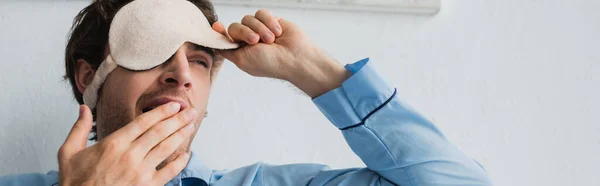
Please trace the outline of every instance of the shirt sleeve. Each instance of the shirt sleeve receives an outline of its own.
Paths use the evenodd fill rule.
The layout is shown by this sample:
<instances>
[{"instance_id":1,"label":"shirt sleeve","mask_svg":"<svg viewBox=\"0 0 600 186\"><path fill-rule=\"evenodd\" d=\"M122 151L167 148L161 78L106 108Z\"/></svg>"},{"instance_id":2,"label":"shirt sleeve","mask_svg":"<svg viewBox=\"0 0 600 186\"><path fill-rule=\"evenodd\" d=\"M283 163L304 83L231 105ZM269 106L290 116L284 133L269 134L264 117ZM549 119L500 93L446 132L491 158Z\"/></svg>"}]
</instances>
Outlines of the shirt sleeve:
<instances>
[{"instance_id":1,"label":"shirt sleeve","mask_svg":"<svg viewBox=\"0 0 600 186\"><path fill-rule=\"evenodd\" d=\"M344 82L342 86L312 100L323 114L342 132L345 139L353 151L367 165L367 169L360 169L352 171L344 170L331 170L317 174L314 180L324 183L334 180L342 181L349 179L377 179L399 185L410 186L437 185L492 185L487 173L481 165L450 143L435 125L402 103L395 89L389 86L376 72L367 58L345 67L354 74Z\"/></svg>"},{"instance_id":2,"label":"shirt sleeve","mask_svg":"<svg viewBox=\"0 0 600 186\"><path fill-rule=\"evenodd\" d=\"M51 171L46 174L37 173L21 174L14 175L0 176L0 185L3 186L58 186L58 172L55 171Z\"/></svg>"}]
</instances>

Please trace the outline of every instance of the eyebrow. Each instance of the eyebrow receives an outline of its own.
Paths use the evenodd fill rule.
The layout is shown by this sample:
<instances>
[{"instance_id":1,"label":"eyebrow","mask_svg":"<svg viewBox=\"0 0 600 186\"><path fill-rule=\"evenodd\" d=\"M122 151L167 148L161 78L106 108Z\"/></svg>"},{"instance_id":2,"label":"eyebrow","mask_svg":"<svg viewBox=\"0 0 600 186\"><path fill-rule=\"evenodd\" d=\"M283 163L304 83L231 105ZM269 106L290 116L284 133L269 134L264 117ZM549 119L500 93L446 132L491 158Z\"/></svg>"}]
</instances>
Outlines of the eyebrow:
<instances>
[{"instance_id":1,"label":"eyebrow","mask_svg":"<svg viewBox=\"0 0 600 186\"><path fill-rule=\"evenodd\" d=\"M205 52L210 55L213 61L214 61L215 55L213 49L199 45L195 44L193 44L193 46L192 50L196 51L196 52L200 51ZM172 55L172 56L168 58L165 62L167 62L171 61L175 54Z\"/></svg>"},{"instance_id":2,"label":"eyebrow","mask_svg":"<svg viewBox=\"0 0 600 186\"><path fill-rule=\"evenodd\" d=\"M199 45L195 44L193 44L193 48L191 48L195 51L202 51L208 53L214 60L215 55L213 49Z\"/></svg>"}]
</instances>

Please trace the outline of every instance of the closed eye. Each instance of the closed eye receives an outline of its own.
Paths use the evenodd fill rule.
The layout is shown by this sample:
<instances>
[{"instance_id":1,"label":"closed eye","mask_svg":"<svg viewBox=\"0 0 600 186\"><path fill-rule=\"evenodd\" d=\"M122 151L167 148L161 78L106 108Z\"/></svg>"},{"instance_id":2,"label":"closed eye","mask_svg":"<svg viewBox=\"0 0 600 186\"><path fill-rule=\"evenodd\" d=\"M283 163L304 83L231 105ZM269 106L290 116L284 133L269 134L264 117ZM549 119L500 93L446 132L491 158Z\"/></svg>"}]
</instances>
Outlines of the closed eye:
<instances>
[{"instance_id":1,"label":"closed eye","mask_svg":"<svg viewBox=\"0 0 600 186\"><path fill-rule=\"evenodd\" d=\"M206 68L208 68L208 63L204 61L200 60L195 60L194 62L203 66Z\"/></svg>"}]
</instances>

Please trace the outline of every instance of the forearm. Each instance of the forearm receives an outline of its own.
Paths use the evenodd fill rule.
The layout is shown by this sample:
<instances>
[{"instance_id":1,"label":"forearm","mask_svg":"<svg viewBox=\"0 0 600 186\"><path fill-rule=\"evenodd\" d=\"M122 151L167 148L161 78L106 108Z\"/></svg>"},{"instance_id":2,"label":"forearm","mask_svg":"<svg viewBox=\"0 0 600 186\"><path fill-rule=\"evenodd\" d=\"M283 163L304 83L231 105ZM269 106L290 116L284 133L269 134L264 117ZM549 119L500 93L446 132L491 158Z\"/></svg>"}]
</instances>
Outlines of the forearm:
<instances>
[{"instance_id":1,"label":"forearm","mask_svg":"<svg viewBox=\"0 0 600 186\"><path fill-rule=\"evenodd\" d=\"M346 140L354 152L361 158L368 168L396 184L405 185L433 185L446 184L469 185L490 185L489 179L483 168L448 141L434 124L402 104L395 89L387 85L381 77L367 64L367 60L363 60L356 65L347 67L355 70L353 75L339 87L313 100L319 108L335 126L341 130Z\"/></svg>"}]
</instances>

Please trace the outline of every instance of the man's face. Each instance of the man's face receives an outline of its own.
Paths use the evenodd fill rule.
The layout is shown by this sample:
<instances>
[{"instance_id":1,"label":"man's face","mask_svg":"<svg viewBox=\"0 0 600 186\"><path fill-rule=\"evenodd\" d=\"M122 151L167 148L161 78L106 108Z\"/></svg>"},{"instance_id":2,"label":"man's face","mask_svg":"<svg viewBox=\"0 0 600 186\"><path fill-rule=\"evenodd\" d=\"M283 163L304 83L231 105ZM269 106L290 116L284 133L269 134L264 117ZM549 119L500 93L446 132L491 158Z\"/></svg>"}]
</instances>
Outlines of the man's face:
<instances>
[{"instance_id":1,"label":"man's face","mask_svg":"<svg viewBox=\"0 0 600 186\"><path fill-rule=\"evenodd\" d=\"M167 102L176 101L181 103L183 108L194 108L201 114L194 123L197 131L206 111L207 103L211 86L211 69L216 62L213 61L213 57L207 50L190 43L184 43L171 58L164 63L154 68L144 71L133 71L120 67L111 72L104 83L99 95L100 98L96 109L97 119L97 131L98 139L101 140L115 131L126 125L139 115ZM160 169L166 163L175 159L180 153L189 151L189 147L196 132L179 147L176 151L159 166Z\"/></svg>"}]
</instances>

